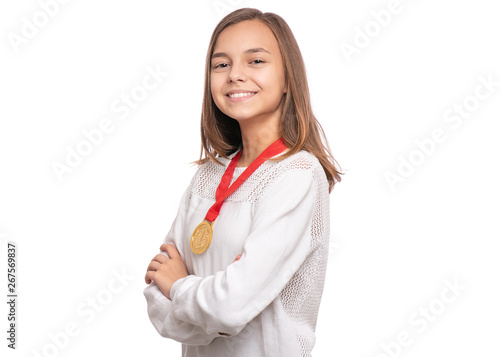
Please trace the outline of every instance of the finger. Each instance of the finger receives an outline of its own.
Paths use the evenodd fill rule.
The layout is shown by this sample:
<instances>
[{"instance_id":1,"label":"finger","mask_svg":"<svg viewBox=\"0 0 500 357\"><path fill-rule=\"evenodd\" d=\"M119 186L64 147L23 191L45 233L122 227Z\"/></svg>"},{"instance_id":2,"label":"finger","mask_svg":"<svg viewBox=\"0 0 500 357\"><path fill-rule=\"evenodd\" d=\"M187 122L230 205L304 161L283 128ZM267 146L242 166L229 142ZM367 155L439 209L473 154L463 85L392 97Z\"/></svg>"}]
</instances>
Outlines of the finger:
<instances>
[{"instance_id":1,"label":"finger","mask_svg":"<svg viewBox=\"0 0 500 357\"><path fill-rule=\"evenodd\" d=\"M156 271L161 267L161 263L158 262L153 260L149 265L147 269L147 271Z\"/></svg>"},{"instance_id":2,"label":"finger","mask_svg":"<svg viewBox=\"0 0 500 357\"><path fill-rule=\"evenodd\" d=\"M161 254L158 254L151 260L154 261L161 263L164 263L169 260L168 259L165 255Z\"/></svg>"},{"instance_id":3,"label":"finger","mask_svg":"<svg viewBox=\"0 0 500 357\"><path fill-rule=\"evenodd\" d=\"M167 251L167 246L170 244L164 243L160 246L160 249L163 255L164 254L168 255L169 259L170 257L170 256Z\"/></svg>"},{"instance_id":4,"label":"finger","mask_svg":"<svg viewBox=\"0 0 500 357\"><path fill-rule=\"evenodd\" d=\"M180 255L176 248L173 244L167 244L165 248L167 253L171 259L174 259L180 257Z\"/></svg>"},{"instance_id":5,"label":"finger","mask_svg":"<svg viewBox=\"0 0 500 357\"><path fill-rule=\"evenodd\" d=\"M153 273L159 269L160 269L161 265L162 264L156 261L157 260L152 260L150 264L149 262L148 268L146 272L146 276L143 278L146 280L146 284L150 284L151 283L151 279L148 274L149 272L153 272Z\"/></svg>"},{"instance_id":6,"label":"finger","mask_svg":"<svg viewBox=\"0 0 500 357\"><path fill-rule=\"evenodd\" d=\"M154 277L155 271L148 271L145 276L146 283L149 284L152 282Z\"/></svg>"},{"instance_id":7,"label":"finger","mask_svg":"<svg viewBox=\"0 0 500 357\"><path fill-rule=\"evenodd\" d=\"M170 245L174 245L171 243L164 243L160 246L160 250L163 251L167 252L165 251L167 251L167 246Z\"/></svg>"}]
</instances>

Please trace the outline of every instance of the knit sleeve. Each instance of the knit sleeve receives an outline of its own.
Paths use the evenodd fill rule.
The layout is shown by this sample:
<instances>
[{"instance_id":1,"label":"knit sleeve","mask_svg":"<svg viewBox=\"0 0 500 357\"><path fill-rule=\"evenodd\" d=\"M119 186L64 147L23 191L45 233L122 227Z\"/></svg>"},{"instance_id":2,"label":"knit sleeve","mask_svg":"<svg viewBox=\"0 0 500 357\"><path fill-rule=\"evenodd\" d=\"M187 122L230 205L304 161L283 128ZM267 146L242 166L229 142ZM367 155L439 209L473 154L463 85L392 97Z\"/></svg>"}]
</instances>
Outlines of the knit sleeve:
<instances>
[{"instance_id":1,"label":"knit sleeve","mask_svg":"<svg viewBox=\"0 0 500 357\"><path fill-rule=\"evenodd\" d=\"M179 320L174 316L173 311L174 307L172 301L165 296L154 282L144 289L144 294L147 301L147 310L151 322L159 334L164 337L172 339L185 344L194 345L207 345L215 338L221 335L217 333L207 334L201 327L184 321Z\"/></svg>"},{"instance_id":2,"label":"knit sleeve","mask_svg":"<svg viewBox=\"0 0 500 357\"><path fill-rule=\"evenodd\" d=\"M173 339L179 342L192 345L207 345L216 337L221 336L217 333L207 334L201 327L176 318L173 313L174 307L172 301L165 296L154 282L153 282L145 288L143 292L147 302L147 310L150 321L161 336ZM187 196L190 189L189 187L185 192L181 200L177 214L168 233L163 242L166 243L173 243L176 247L180 247L179 237L184 237L184 226ZM168 256L164 251L159 253Z\"/></svg>"},{"instance_id":3,"label":"knit sleeve","mask_svg":"<svg viewBox=\"0 0 500 357\"><path fill-rule=\"evenodd\" d=\"M255 207L251 230L244 244L241 259L231 264L224 270L207 277L199 277L191 275L176 281L171 288L172 314L180 322L201 327L210 336L219 333L224 336L231 336L239 333L250 321L267 307L280 293L307 257L311 239L311 225L317 189L311 169L287 170L268 187L260 202Z\"/></svg>"}]
</instances>

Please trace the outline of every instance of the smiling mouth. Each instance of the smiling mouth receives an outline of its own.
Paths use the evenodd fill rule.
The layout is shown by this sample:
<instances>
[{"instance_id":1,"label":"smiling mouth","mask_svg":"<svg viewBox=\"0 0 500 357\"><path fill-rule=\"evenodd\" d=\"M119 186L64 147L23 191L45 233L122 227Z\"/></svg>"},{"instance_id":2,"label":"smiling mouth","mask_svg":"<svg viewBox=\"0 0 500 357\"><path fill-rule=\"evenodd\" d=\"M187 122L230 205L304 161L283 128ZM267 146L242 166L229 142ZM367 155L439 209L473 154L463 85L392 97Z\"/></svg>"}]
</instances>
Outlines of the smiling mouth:
<instances>
[{"instance_id":1,"label":"smiling mouth","mask_svg":"<svg viewBox=\"0 0 500 357\"><path fill-rule=\"evenodd\" d=\"M251 96L257 93L255 92L247 92L245 93L239 93L229 94L228 97L231 98L239 98L244 97Z\"/></svg>"}]
</instances>

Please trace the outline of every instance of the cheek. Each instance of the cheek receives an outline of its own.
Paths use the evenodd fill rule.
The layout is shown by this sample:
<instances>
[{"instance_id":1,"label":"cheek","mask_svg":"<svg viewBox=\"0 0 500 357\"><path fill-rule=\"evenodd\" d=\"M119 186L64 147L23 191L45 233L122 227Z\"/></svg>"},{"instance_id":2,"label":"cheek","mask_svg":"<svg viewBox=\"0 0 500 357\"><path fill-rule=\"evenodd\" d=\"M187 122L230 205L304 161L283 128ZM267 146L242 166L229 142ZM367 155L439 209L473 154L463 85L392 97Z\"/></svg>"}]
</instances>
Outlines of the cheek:
<instances>
[{"instance_id":1,"label":"cheek","mask_svg":"<svg viewBox=\"0 0 500 357\"><path fill-rule=\"evenodd\" d=\"M210 82L211 80L210 86L211 92L214 99L220 96L222 92L223 80L221 83L221 78L218 76L211 76Z\"/></svg>"},{"instance_id":2,"label":"cheek","mask_svg":"<svg viewBox=\"0 0 500 357\"><path fill-rule=\"evenodd\" d=\"M263 88L266 87L269 91L276 92L282 92L284 88L284 74L281 74L274 68L267 71L263 71L258 74L255 78L256 82L261 84Z\"/></svg>"},{"instance_id":3,"label":"cheek","mask_svg":"<svg viewBox=\"0 0 500 357\"><path fill-rule=\"evenodd\" d=\"M219 83L216 78L215 79L212 75L211 79L210 88L213 100L216 106L220 109L220 106L222 102L223 98L221 98L222 93L220 88L221 88Z\"/></svg>"},{"instance_id":4,"label":"cheek","mask_svg":"<svg viewBox=\"0 0 500 357\"><path fill-rule=\"evenodd\" d=\"M214 78L212 76L210 79L210 89L213 96L215 93L215 88L216 86L214 82Z\"/></svg>"}]
</instances>

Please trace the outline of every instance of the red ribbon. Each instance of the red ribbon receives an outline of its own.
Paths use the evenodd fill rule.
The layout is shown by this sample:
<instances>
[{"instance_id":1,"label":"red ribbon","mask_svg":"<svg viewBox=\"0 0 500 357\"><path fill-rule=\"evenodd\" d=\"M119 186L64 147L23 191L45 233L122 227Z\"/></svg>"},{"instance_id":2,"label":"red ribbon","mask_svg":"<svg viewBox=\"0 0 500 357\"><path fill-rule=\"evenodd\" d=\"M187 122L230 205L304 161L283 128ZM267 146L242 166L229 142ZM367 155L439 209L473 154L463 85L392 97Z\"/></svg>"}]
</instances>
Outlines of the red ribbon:
<instances>
[{"instance_id":1,"label":"red ribbon","mask_svg":"<svg viewBox=\"0 0 500 357\"><path fill-rule=\"evenodd\" d=\"M209 210L205 218L206 221L213 222L218 217L223 201L243 183L258 167L268 159L282 153L287 147L281 138L279 138L261 153L245 170L235 181L231 186L229 186L236 166L242 153L242 149L234 156L226 169L216 192L216 201Z\"/></svg>"}]
</instances>

